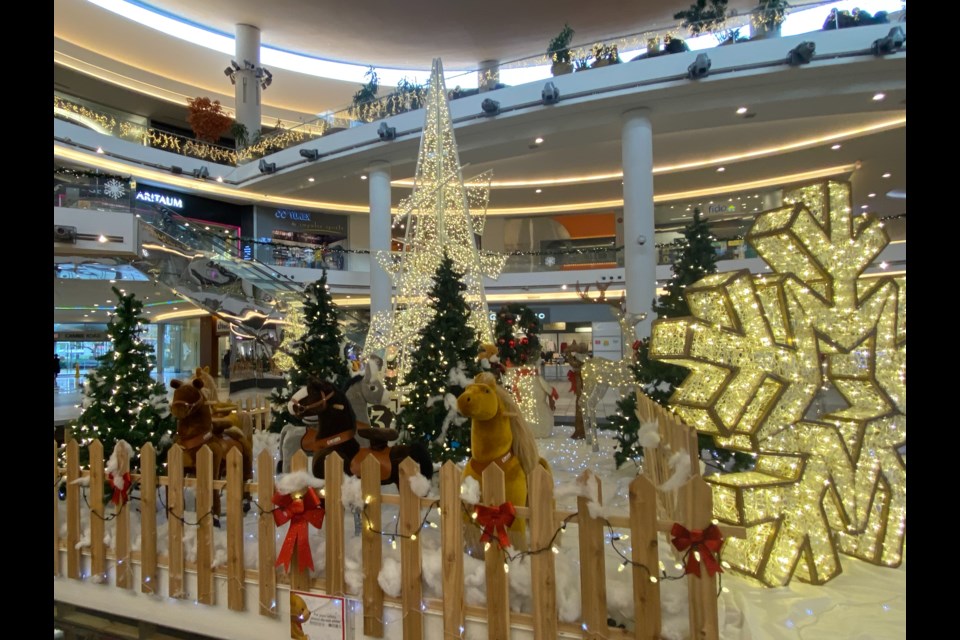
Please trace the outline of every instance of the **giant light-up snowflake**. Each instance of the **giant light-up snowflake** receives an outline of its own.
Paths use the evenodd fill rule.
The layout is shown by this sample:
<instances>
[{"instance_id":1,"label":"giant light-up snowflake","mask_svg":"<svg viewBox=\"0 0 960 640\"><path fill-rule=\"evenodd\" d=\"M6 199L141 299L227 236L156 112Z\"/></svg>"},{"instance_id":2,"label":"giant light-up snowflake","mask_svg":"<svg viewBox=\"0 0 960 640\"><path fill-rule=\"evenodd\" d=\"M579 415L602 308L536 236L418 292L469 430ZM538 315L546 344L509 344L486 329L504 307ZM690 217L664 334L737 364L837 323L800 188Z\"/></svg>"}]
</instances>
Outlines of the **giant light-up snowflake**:
<instances>
[{"instance_id":1,"label":"giant light-up snowflake","mask_svg":"<svg viewBox=\"0 0 960 640\"><path fill-rule=\"evenodd\" d=\"M658 320L653 325L650 357L685 366L692 371L670 400L676 412L700 432L715 436L718 446L757 453L755 470L711 477L716 516L723 521L747 527L748 537L728 541L723 556L735 569L772 586L787 584L794 574L803 581L821 584L842 572L838 552L881 565L898 566L902 558L905 527L905 463L899 452L906 439L906 358L905 277L862 278L862 274L890 241L881 223L868 214L853 215L849 184L832 181L799 188L784 194L785 206L759 215L746 239L773 271L773 275L751 275L747 270L710 275L685 290L693 317ZM826 412L815 411L819 394L833 389L847 406Z\"/></svg>"},{"instance_id":2,"label":"giant light-up snowflake","mask_svg":"<svg viewBox=\"0 0 960 640\"><path fill-rule=\"evenodd\" d=\"M104 184L104 194L111 198L117 200L123 197L126 193L123 183L115 179L111 179Z\"/></svg>"}]
</instances>

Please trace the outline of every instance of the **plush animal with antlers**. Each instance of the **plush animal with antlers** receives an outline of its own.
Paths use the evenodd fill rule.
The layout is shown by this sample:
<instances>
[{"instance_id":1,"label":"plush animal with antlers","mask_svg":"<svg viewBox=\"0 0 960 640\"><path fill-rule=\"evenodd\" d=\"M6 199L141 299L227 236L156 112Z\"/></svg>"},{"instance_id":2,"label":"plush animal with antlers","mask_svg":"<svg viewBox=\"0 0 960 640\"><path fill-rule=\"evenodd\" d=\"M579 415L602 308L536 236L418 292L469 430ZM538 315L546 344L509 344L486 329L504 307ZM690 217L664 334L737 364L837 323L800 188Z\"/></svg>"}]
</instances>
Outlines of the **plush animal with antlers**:
<instances>
[{"instance_id":1,"label":"plush animal with antlers","mask_svg":"<svg viewBox=\"0 0 960 640\"><path fill-rule=\"evenodd\" d=\"M608 300L606 294L611 283L603 284L597 283L596 287L600 294L596 299L589 296L590 284L581 291L578 281L575 287L579 296L586 302L609 305L620 327L622 338L621 359L614 361L603 358L593 357L586 360L581 369L583 405L587 439L593 446L593 451L599 451L597 439L597 407L609 389L616 389L621 393L634 390L636 383L630 367L633 361L633 350L632 345L636 338L635 327L647 317L644 313L636 314L626 311L626 292L616 301Z\"/></svg>"}]
</instances>

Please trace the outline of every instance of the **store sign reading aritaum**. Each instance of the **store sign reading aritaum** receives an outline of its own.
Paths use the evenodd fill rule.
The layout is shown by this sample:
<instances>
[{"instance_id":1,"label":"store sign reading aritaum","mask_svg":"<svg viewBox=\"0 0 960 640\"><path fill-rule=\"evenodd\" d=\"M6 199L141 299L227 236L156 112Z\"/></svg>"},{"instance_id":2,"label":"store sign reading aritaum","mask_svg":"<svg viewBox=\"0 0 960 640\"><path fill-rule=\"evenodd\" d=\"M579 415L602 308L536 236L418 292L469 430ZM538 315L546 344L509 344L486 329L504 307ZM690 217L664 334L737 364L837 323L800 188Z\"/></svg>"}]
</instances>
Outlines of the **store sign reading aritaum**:
<instances>
[{"instance_id":1,"label":"store sign reading aritaum","mask_svg":"<svg viewBox=\"0 0 960 640\"><path fill-rule=\"evenodd\" d=\"M158 193L147 191L137 191L136 196L136 200L141 201L164 205L172 208L183 209L184 205L181 198L163 195Z\"/></svg>"}]
</instances>

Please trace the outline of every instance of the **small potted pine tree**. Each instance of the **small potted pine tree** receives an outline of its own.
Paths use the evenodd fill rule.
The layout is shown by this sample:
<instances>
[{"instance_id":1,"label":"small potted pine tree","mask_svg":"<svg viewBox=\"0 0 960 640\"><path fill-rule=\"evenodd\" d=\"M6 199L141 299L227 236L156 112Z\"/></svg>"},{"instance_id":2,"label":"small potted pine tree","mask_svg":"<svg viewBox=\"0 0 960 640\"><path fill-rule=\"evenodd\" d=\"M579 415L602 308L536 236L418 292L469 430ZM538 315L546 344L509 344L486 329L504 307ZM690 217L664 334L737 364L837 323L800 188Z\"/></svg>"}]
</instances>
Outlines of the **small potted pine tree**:
<instances>
[{"instance_id":1,"label":"small potted pine tree","mask_svg":"<svg viewBox=\"0 0 960 640\"><path fill-rule=\"evenodd\" d=\"M726 21L726 12L728 0L697 0L688 9L674 14L674 19L682 19L682 27L687 28L692 36L696 36L702 33L708 33L722 29Z\"/></svg>"},{"instance_id":2,"label":"small potted pine tree","mask_svg":"<svg viewBox=\"0 0 960 640\"><path fill-rule=\"evenodd\" d=\"M754 33L753 39L758 39L775 38L780 36L781 25L786 20L786 10L789 6L785 0L760 0L758 7L754 10L751 17L751 21Z\"/></svg>"},{"instance_id":3,"label":"small potted pine tree","mask_svg":"<svg viewBox=\"0 0 960 640\"><path fill-rule=\"evenodd\" d=\"M551 71L553 76L568 74L573 71L573 66L571 60L571 54L569 47L575 31L566 23L563 29L558 36L551 40L548 46L547 55L551 57L553 63Z\"/></svg>"}]
</instances>

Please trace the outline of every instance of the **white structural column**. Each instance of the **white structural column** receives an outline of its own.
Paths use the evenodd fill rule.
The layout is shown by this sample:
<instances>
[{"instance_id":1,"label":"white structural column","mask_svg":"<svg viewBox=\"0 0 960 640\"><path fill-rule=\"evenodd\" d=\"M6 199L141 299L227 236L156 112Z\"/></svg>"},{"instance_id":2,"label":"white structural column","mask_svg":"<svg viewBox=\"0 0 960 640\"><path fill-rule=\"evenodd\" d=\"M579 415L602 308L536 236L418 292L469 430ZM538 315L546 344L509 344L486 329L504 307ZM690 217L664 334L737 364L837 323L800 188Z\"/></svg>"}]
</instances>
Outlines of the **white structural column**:
<instances>
[{"instance_id":1,"label":"white structural column","mask_svg":"<svg viewBox=\"0 0 960 640\"><path fill-rule=\"evenodd\" d=\"M253 140L255 133L261 129L261 104L260 95L261 89L259 80L256 76L256 68L260 66L260 31L258 27L239 23L236 27L235 47L237 64L241 67L235 74L235 89L236 121L247 128L248 139Z\"/></svg>"},{"instance_id":2,"label":"white structural column","mask_svg":"<svg viewBox=\"0 0 960 640\"><path fill-rule=\"evenodd\" d=\"M379 311L390 312L392 308L391 299L391 281L387 273L376 259L376 251L389 251L391 247L391 176L389 163L380 161L370 165L368 172L370 211L370 223L369 227L371 256L370 257L370 277L371 317Z\"/></svg>"},{"instance_id":3,"label":"white structural column","mask_svg":"<svg viewBox=\"0 0 960 640\"><path fill-rule=\"evenodd\" d=\"M622 139L624 246L625 278L627 297L627 310L632 313L648 313L647 319L637 325L637 337L649 336L653 316L652 305L656 292L656 275L657 255L654 238L654 208L652 142L652 129L647 108L627 111L622 117Z\"/></svg>"}]
</instances>

